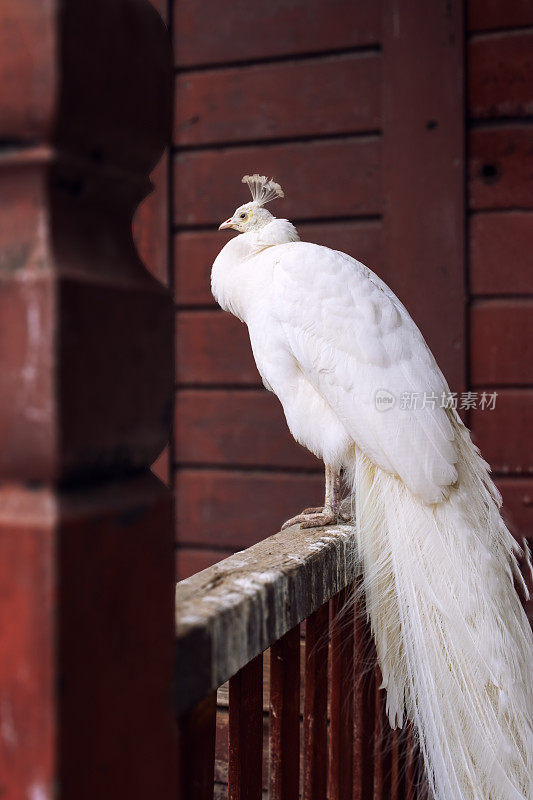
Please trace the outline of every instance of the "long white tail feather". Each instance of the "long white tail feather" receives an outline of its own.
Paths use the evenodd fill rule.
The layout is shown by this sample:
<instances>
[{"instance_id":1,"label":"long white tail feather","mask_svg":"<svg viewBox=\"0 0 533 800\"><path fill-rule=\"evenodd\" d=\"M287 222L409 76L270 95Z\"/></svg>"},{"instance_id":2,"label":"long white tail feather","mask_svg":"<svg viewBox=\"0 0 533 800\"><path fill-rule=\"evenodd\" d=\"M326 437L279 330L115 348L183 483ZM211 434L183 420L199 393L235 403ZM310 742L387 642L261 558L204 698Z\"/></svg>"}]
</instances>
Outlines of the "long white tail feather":
<instances>
[{"instance_id":1,"label":"long white tail feather","mask_svg":"<svg viewBox=\"0 0 533 800\"><path fill-rule=\"evenodd\" d=\"M401 480L386 473L357 450L350 473L367 613L370 620L387 695L387 711L392 727L401 726L406 713L414 724L424 758L429 784L436 800L533 800L533 636L513 584L513 576L518 572L515 555L517 546L499 514L501 499L488 474L488 468L454 411L449 413L456 435L458 480L445 501L429 506L415 497Z\"/></svg>"}]
</instances>

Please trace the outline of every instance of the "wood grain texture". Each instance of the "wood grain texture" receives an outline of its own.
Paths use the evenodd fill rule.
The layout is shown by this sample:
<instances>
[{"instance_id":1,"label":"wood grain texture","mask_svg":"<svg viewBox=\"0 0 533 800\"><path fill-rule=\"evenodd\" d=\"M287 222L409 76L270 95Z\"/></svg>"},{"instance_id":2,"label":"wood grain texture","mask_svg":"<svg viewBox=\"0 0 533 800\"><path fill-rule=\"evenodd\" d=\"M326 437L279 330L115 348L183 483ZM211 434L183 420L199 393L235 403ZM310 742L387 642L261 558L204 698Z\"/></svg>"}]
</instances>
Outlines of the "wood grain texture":
<instances>
[{"instance_id":1,"label":"wood grain texture","mask_svg":"<svg viewBox=\"0 0 533 800\"><path fill-rule=\"evenodd\" d=\"M210 275L212 263L229 238L221 232L206 232L184 231L174 235L175 297L178 306L216 305L210 289ZM297 226L301 239L323 245L346 252L373 269L380 269L382 265L382 233L380 221L350 221L352 222L310 223L302 223ZM278 214L283 212L280 204Z\"/></svg>"},{"instance_id":2,"label":"wood grain texture","mask_svg":"<svg viewBox=\"0 0 533 800\"><path fill-rule=\"evenodd\" d=\"M531 176L533 172L533 125L524 123L523 125L509 125L497 129L483 128L471 130L469 136L469 207L474 210L483 209L533 209L533 195L530 189Z\"/></svg>"},{"instance_id":3,"label":"wood grain texture","mask_svg":"<svg viewBox=\"0 0 533 800\"><path fill-rule=\"evenodd\" d=\"M503 389L498 391L498 395L495 410L491 411L477 409L471 412L471 427L476 444L480 447L483 456L489 463L495 473L510 474L533 474L533 466L531 454L530 439L525 433L533 430L533 391L524 389Z\"/></svg>"},{"instance_id":4,"label":"wood grain texture","mask_svg":"<svg viewBox=\"0 0 533 800\"><path fill-rule=\"evenodd\" d=\"M460 0L427 3L423 0L386 0L384 7L383 62L384 97L383 168L386 201L384 218L385 242L384 261L388 270L401 274L402 298L422 332L450 384L462 388L466 379L464 269L464 124L462 102L464 91L463 40L463 8Z\"/></svg>"},{"instance_id":5,"label":"wood grain texture","mask_svg":"<svg viewBox=\"0 0 533 800\"><path fill-rule=\"evenodd\" d=\"M258 654L262 652L355 579L357 567L352 528L340 525L332 528L302 530L295 526L271 537L178 584L176 591L176 712L182 713L211 691L217 688Z\"/></svg>"},{"instance_id":6,"label":"wood grain texture","mask_svg":"<svg viewBox=\"0 0 533 800\"><path fill-rule=\"evenodd\" d=\"M533 8L530 0L508 0L504 2L500 0L468 0L466 5L468 30L472 32L485 31L496 31L533 25Z\"/></svg>"},{"instance_id":7,"label":"wood grain texture","mask_svg":"<svg viewBox=\"0 0 533 800\"><path fill-rule=\"evenodd\" d=\"M175 476L175 484L177 537L181 543L206 546L216 543L217 547L240 549L248 547L265 538L280 527L281 523L302 509L322 502L324 487L323 469L317 461L318 474L314 475L252 471L179 469Z\"/></svg>"},{"instance_id":8,"label":"wood grain texture","mask_svg":"<svg viewBox=\"0 0 533 800\"><path fill-rule=\"evenodd\" d=\"M242 174L255 172L272 175L280 181L285 191L285 199L272 204L272 212L294 220L305 218L326 218L380 213L382 207L380 149L379 139L370 135L352 138L263 146L253 146L196 152L183 151L176 156L174 175L175 197L175 224L182 225L218 225L238 206L249 199L249 193L241 182Z\"/></svg>"},{"instance_id":9,"label":"wood grain texture","mask_svg":"<svg viewBox=\"0 0 533 800\"><path fill-rule=\"evenodd\" d=\"M468 77L467 98L468 112L474 119L516 117L527 116L533 114L533 32L516 31L476 39L470 42L468 48Z\"/></svg>"},{"instance_id":10,"label":"wood grain texture","mask_svg":"<svg viewBox=\"0 0 533 800\"><path fill-rule=\"evenodd\" d=\"M175 91L174 142L179 146L275 139L292 137L373 131L381 127L380 56L374 52L252 66L178 74Z\"/></svg>"},{"instance_id":11,"label":"wood grain texture","mask_svg":"<svg viewBox=\"0 0 533 800\"><path fill-rule=\"evenodd\" d=\"M471 309L470 319L471 323L471 382L473 386L533 385L533 300L494 300L477 301Z\"/></svg>"},{"instance_id":12,"label":"wood grain texture","mask_svg":"<svg viewBox=\"0 0 533 800\"><path fill-rule=\"evenodd\" d=\"M320 468L320 462L304 448L294 441L287 428L281 405L275 396L265 391L222 391L183 390L177 394L175 413L175 436L176 448L181 463L194 464L264 466L304 468Z\"/></svg>"},{"instance_id":13,"label":"wood grain texture","mask_svg":"<svg viewBox=\"0 0 533 800\"><path fill-rule=\"evenodd\" d=\"M263 731L262 708L262 656L258 655L241 669L230 681L229 692L229 765L228 770L229 800L262 800L262 753Z\"/></svg>"},{"instance_id":14,"label":"wood grain texture","mask_svg":"<svg viewBox=\"0 0 533 800\"><path fill-rule=\"evenodd\" d=\"M270 654L270 757L269 796L271 800L290 800L297 797L299 792L300 762L300 626L297 625L271 646Z\"/></svg>"},{"instance_id":15,"label":"wood grain texture","mask_svg":"<svg viewBox=\"0 0 533 800\"><path fill-rule=\"evenodd\" d=\"M215 769L216 702L216 693L212 693L181 717L178 724L178 773L179 777L178 792L178 800L187 800L191 798L198 800L213 800L213 792Z\"/></svg>"},{"instance_id":16,"label":"wood grain texture","mask_svg":"<svg viewBox=\"0 0 533 800\"><path fill-rule=\"evenodd\" d=\"M533 250L533 213L518 211L514 212L492 212L473 215L470 220L469 247L470 290L475 295L533 294L533 273L530 262L530 255Z\"/></svg>"},{"instance_id":17,"label":"wood grain texture","mask_svg":"<svg viewBox=\"0 0 533 800\"><path fill-rule=\"evenodd\" d=\"M354 627L355 623L353 605L347 604L350 599L350 589L346 588L331 600L331 621L330 625L331 645L330 753L329 760L329 795L332 800L351 800L353 789L354 715Z\"/></svg>"},{"instance_id":18,"label":"wood grain texture","mask_svg":"<svg viewBox=\"0 0 533 800\"><path fill-rule=\"evenodd\" d=\"M328 769L328 649L329 608L326 603L318 609L306 620L305 653L305 696L303 718L304 733L303 738L303 800L323 800L327 795Z\"/></svg>"},{"instance_id":19,"label":"wood grain texture","mask_svg":"<svg viewBox=\"0 0 533 800\"><path fill-rule=\"evenodd\" d=\"M177 66L246 61L301 53L320 52L379 43L381 23L381 3L374 0L359 0L356 7L350 0L332 0L326 5L320 0L292 0L290 4L277 2L267 4L257 0L236 0L222 9L216 0L207 0L201 6L194 0L182 0L176 3L174 22L174 45ZM206 24L206 20L211 20L213 24Z\"/></svg>"}]
</instances>

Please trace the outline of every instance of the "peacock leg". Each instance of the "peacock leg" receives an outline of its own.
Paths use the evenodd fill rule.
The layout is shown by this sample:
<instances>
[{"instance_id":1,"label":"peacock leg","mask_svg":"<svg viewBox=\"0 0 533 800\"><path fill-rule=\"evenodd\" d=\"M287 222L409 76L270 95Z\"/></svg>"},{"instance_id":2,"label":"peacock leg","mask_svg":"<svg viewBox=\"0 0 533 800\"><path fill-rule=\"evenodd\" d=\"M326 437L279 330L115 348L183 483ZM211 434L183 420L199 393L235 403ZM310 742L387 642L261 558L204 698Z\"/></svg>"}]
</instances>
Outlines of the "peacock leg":
<instances>
[{"instance_id":1,"label":"peacock leg","mask_svg":"<svg viewBox=\"0 0 533 800\"><path fill-rule=\"evenodd\" d=\"M301 528L321 527L337 522L339 516L341 483L340 473L332 467L325 465L325 499L324 506L320 507L306 509L298 515L288 520L282 525L281 530L299 523Z\"/></svg>"}]
</instances>

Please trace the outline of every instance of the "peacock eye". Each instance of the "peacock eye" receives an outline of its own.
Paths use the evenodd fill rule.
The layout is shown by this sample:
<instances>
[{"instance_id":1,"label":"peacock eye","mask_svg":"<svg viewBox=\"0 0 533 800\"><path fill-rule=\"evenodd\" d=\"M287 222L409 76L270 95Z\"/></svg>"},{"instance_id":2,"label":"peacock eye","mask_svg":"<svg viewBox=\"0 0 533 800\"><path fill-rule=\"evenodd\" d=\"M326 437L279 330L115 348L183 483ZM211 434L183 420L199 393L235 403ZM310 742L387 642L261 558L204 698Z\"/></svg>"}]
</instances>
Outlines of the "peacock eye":
<instances>
[{"instance_id":1,"label":"peacock eye","mask_svg":"<svg viewBox=\"0 0 533 800\"><path fill-rule=\"evenodd\" d=\"M241 219L245 219L246 218L246 214L245 213L241 213L240 217Z\"/></svg>"}]
</instances>

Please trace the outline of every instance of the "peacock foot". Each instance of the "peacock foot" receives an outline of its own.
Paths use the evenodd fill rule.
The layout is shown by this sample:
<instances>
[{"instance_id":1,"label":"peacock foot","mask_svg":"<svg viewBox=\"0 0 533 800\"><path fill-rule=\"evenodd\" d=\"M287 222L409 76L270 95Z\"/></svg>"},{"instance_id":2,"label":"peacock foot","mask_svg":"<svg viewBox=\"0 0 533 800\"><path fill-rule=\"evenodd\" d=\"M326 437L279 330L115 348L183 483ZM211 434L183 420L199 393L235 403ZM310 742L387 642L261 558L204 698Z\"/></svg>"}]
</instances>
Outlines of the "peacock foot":
<instances>
[{"instance_id":1,"label":"peacock foot","mask_svg":"<svg viewBox=\"0 0 533 800\"><path fill-rule=\"evenodd\" d=\"M338 518L331 507L319 507L306 509L301 513L288 520L281 526L281 531L291 526L299 523L301 528L305 528L322 527L334 523Z\"/></svg>"},{"instance_id":2,"label":"peacock foot","mask_svg":"<svg viewBox=\"0 0 533 800\"><path fill-rule=\"evenodd\" d=\"M309 508L304 510L303 512L288 520L281 526L281 531L291 526L299 523L302 529L326 526L338 522L339 514L330 506L323 506L325 507Z\"/></svg>"}]
</instances>

